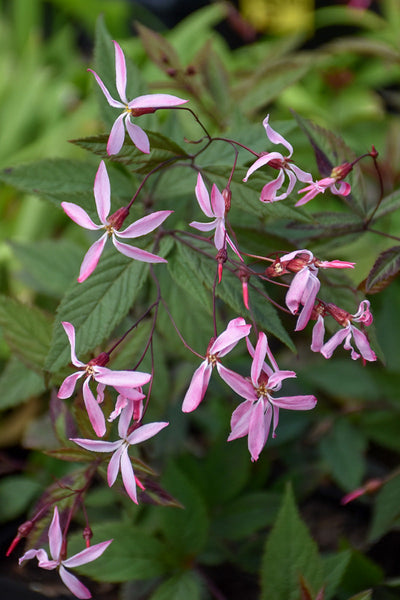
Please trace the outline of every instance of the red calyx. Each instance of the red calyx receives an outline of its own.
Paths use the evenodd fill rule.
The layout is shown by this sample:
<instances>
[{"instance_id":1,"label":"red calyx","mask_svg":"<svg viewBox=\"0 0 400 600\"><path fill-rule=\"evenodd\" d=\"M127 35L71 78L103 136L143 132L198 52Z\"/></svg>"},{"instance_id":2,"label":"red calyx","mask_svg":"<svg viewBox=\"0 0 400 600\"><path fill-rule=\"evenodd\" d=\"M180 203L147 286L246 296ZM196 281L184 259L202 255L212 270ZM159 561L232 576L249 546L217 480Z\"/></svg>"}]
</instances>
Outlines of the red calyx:
<instances>
[{"instance_id":1,"label":"red calyx","mask_svg":"<svg viewBox=\"0 0 400 600\"><path fill-rule=\"evenodd\" d=\"M118 231L129 214L129 209L126 207L122 207L115 212L109 217L108 222L110 226L114 229Z\"/></svg>"},{"instance_id":2,"label":"red calyx","mask_svg":"<svg viewBox=\"0 0 400 600\"><path fill-rule=\"evenodd\" d=\"M110 358L108 353L106 352L102 352L96 357L92 359L88 362L88 366L98 366L102 367L109 363Z\"/></svg>"}]
</instances>

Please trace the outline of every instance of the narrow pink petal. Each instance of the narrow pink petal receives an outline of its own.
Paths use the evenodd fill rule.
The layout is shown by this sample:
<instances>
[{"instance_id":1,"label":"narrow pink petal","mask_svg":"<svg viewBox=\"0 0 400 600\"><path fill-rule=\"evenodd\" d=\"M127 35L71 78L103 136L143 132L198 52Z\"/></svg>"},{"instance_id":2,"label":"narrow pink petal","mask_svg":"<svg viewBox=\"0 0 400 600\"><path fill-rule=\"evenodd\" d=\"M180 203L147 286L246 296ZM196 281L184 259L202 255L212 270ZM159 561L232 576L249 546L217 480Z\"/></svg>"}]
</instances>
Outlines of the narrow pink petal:
<instances>
[{"instance_id":1,"label":"narrow pink petal","mask_svg":"<svg viewBox=\"0 0 400 600\"><path fill-rule=\"evenodd\" d=\"M270 377L268 381L268 388L275 391L279 390L281 388L282 382L288 378L296 378L296 374L294 371L284 370L276 370Z\"/></svg>"},{"instance_id":2,"label":"narrow pink petal","mask_svg":"<svg viewBox=\"0 0 400 600\"><path fill-rule=\"evenodd\" d=\"M211 192L211 204L214 215L221 218L225 216L225 201L221 193L215 184L213 184Z\"/></svg>"},{"instance_id":3,"label":"narrow pink petal","mask_svg":"<svg viewBox=\"0 0 400 600\"><path fill-rule=\"evenodd\" d=\"M373 361L377 360L376 355L371 348L368 340L364 333L359 330L352 325L352 331L355 342L361 354L365 360L369 361Z\"/></svg>"},{"instance_id":4,"label":"narrow pink petal","mask_svg":"<svg viewBox=\"0 0 400 600\"><path fill-rule=\"evenodd\" d=\"M79 284L84 281L92 274L96 267L103 251L108 238L108 234L106 233L93 244L92 245L87 252L82 262L78 279Z\"/></svg>"},{"instance_id":5,"label":"narrow pink petal","mask_svg":"<svg viewBox=\"0 0 400 600\"><path fill-rule=\"evenodd\" d=\"M107 220L110 210L110 182L104 161L102 159L96 174L94 184L94 194L97 210L100 220L103 225L107 225Z\"/></svg>"},{"instance_id":6,"label":"narrow pink petal","mask_svg":"<svg viewBox=\"0 0 400 600\"><path fill-rule=\"evenodd\" d=\"M316 297L320 287L320 283L318 279L311 273L306 289L301 300L303 304L303 309L302 309L296 324L295 330L299 331L305 328L309 321L315 304Z\"/></svg>"},{"instance_id":7,"label":"narrow pink petal","mask_svg":"<svg viewBox=\"0 0 400 600\"><path fill-rule=\"evenodd\" d=\"M214 244L217 250L220 250L226 246L226 234L225 223L223 218L217 218L217 220L214 238Z\"/></svg>"},{"instance_id":8,"label":"narrow pink petal","mask_svg":"<svg viewBox=\"0 0 400 600\"><path fill-rule=\"evenodd\" d=\"M228 234L225 231L226 235L226 240L229 245L231 248L242 262L244 262L244 261L238 250Z\"/></svg>"},{"instance_id":9,"label":"narrow pink petal","mask_svg":"<svg viewBox=\"0 0 400 600\"><path fill-rule=\"evenodd\" d=\"M215 229L219 220L218 219L214 219L213 221L206 223L194 221L189 224L190 226L195 228L200 231L207 232L212 230Z\"/></svg>"},{"instance_id":10,"label":"narrow pink petal","mask_svg":"<svg viewBox=\"0 0 400 600\"><path fill-rule=\"evenodd\" d=\"M128 133L134 145L142 152L148 154L150 151L150 145L149 140L147 135L142 128L131 122L129 114L128 114L125 120L125 125Z\"/></svg>"},{"instance_id":11,"label":"narrow pink petal","mask_svg":"<svg viewBox=\"0 0 400 600\"><path fill-rule=\"evenodd\" d=\"M251 400L253 401L257 400L257 396L254 388L252 384L249 380L238 374L224 367L221 363L217 363L217 369L220 376L236 393L247 400Z\"/></svg>"},{"instance_id":12,"label":"narrow pink petal","mask_svg":"<svg viewBox=\"0 0 400 600\"><path fill-rule=\"evenodd\" d=\"M313 179L311 174L299 168L299 167L292 163L290 163L290 168L294 173L297 179L302 182L305 183L312 183Z\"/></svg>"},{"instance_id":13,"label":"narrow pink petal","mask_svg":"<svg viewBox=\"0 0 400 600\"><path fill-rule=\"evenodd\" d=\"M310 278L310 272L308 268L309 267L305 267L297 273L292 280L288 291L286 295L285 302L292 314L296 314L298 310L299 306L308 282Z\"/></svg>"},{"instance_id":14,"label":"narrow pink petal","mask_svg":"<svg viewBox=\"0 0 400 600\"><path fill-rule=\"evenodd\" d=\"M254 387L258 387L258 382L263 366L268 346L266 334L260 331L255 351L254 356L251 368L251 379Z\"/></svg>"},{"instance_id":15,"label":"narrow pink petal","mask_svg":"<svg viewBox=\"0 0 400 600\"><path fill-rule=\"evenodd\" d=\"M44 549L30 549L21 556L18 561L19 565L26 560L30 560L33 558L37 558L38 562L44 564L51 564L54 566L48 568L48 570L55 568L59 563L56 561L49 561L47 553ZM41 568L46 568L45 566Z\"/></svg>"},{"instance_id":16,"label":"narrow pink petal","mask_svg":"<svg viewBox=\"0 0 400 600\"><path fill-rule=\"evenodd\" d=\"M250 419L248 437L248 447L253 461L258 460L259 455L265 444L267 439L272 417L272 408L268 404L266 413L264 415L264 402L260 399L256 404L252 411Z\"/></svg>"},{"instance_id":17,"label":"narrow pink petal","mask_svg":"<svg viewBox=\"0 0 400 600\"><path fill-rule=\"evenodd\" d=\"M314 408L317 402L316 397L311 395L297 395L297 396L274 398L271 399L271 401L275 406L286 409L295 410L309 410Z\"/></svg>"},{"instance_id":18,"label":"narrow pink petal","mask_svg":"<svg viewBox=\"0 0 400 600\"><path fill-rule=\"evenodd\" d=\"M83 600L88 599L92 597L91 593L87 587L79 581L77 577L70 573L61 565L59 570L59 574L61 579L67 588L78 598Z\"/></svg>"},{"instance_id":19,"label":"narrow pink petal","mask_svg":"<svg viewBox=\"0 0 400 600\"><path fill-rule=\"evenodd\" d=\"M284 199L281 197L277 198L276 193L282 186L284 182L285 174L281 168L276 179L267 183L262 189L260 196L260 200L263 202L271 202L275 201L279 199ZM284 193L280 196L286 196Z\"/></svg>"},{"instance_id":20,"label":"narrow pink petal","mask_svg":"<svg viewBox=\"0 0 400 600\"><path fill-rule=\"evenodd\" d=\"M208 191L205 185L202 177L200 173L198 173L197 182L195 190L196 196L201 209L205 215L211 218L215 216L212 210Z\"/></svg>"},{"instance_id":21,"label":"narrow pink petal","mask_svg":"<svg viewBox=\"0 0 400 600\"><path fill-rule=\"evenodd\" d=\"M136 484L134 473L131 461L129 456L127 450L121 454L121 470L122 478L126 491L133 502L138 503L137 497Z\"/></svg>"},{"instance_id":22,"label":"narrow pink petal","mask_svg":"<svg viewBox=\"0 0 400 600\"><path fill-rule=\"evenodd\" d=\"M57 506L54 506L54 512L53 517L50 525L48 534L50 551L52 557L55 561L59 561L61 549L62 543L62 533L59 519L59 515Z\"/></svg>"},{"instance_id":23,"label":"narrow pink petal","mask_svg":"<svg viewBox=\"0 0 400 600\"><path fill-rule=\"evenodd\" d=\"M138 387L144 385L149 382L151 378L151 374L137 371L114 371L106 367L101 367L95 366L95 372L94 379L99 382L116 387L118 392L118 387Z\"/></svg>"},{"instance_id":24,"label":"narrow pink petal","mask_svg":"<svg viewBox=\"0 0 400 600\"><path fill-rule=\"evenodd\" d=\"M128 429L131 423L133 414L134 405L133 401L126 398L126 406L122 409L120 417L118 423L118 432L121 439L125 439L127 435Z\"/></svg>"},{"instance_id":25,"label":"narrow pink petal","mask_svg":"<svg viewBox=\"0 0 400 600\"><path fill-rule=\"evenodd\" d=\"M276 438L276 431L279 421L279 409L278 407L273 405L272 407L273 413L273 430L272 437L275 438Z\"/></svg>"},{"instance_id":26,"label":"narrow pink petal","mask_svg":"<svg viewBox=\"0 0 400 600\"><path fill-rule=\"evenodd\" d=\"M128 226L125 230L116 232L116 236L123 238L136 238L147 234L153 231L166 220L167 217L175 211L168 210L163 210L161 211L157 211L138 220Z\"/></svg>"},{"instance_id":27,"label":"narrow pink petal","mask_svg":"<svg viewBox=\"0 0 400 600\"><path fill-rule=\"evenodd\" d=\"M313 328L312 335L311 351L316 352L320 352L321 349L324 343L325 328L324 323L324 319L322 315L318 315L318 319Z\"/></svg>"},{"instance_id":28,"label":"narrow pink petal","mask_svg":"<svg viewBox=\"0 0 400 600\"><path fill-rule=\"evenodd\" d=\"M293 260L297 256L306 255L309 257L308 262L310 263L313 259L314 257L312 252L307 249L298 249L300 250L295 250L280 257L280 260L283 264L283 262L287 262Z\"/></svg>"},{"instance_id":29,"label":"narrow pink petal","mask_svg":"<svg viewBox=\"0 0 400 600\"><path fill-rule=\"evenodd\" d=\"M118 101L113 99L108 90L98 75L92 69L88 69L95 77L96 80L107 100L109 104L113 107L123 108L126 107L122 103Z\"/></svg>"},{"instance_id":30,"label":"narrow pink petal","mask_svg":"<svg viewBox=\"0 0 400 600\"><path fill-rule=\"evenodd\" d=\"M113 485L117 477L119 471L120 465L121 455L128 449L121 439L119 448L115 451L110 460L107 471L107 479L109 487Z\"/></svg>"},{"instance_id":31,"label":"narrow pink petal","mask_svg":"<svg viewBox=\"0 0 400 600\"><path fill-rule=\"evenodd\" d=\"M210 380L212 370L212 366L205 359L193 374L191 382L183 400L182 409L183 412L191 412L196 409L204 397L207 388Z\"/></svg>"},{"instance_id":32,"label":"narrow pink petal","mask_svg":"<svg viewBox=\"0 0 400 600\"><path fill-rule=\"evenodd\" d=\"M110 132L109 138L107 144L107 153L109 156L118 154L122 147L124 142L125 136L125 130L124 119L127 113L121 113L115 121Z\"/></svg>"},{"instance_id":33,"label":"narrow pink petal","mask_svg":"<svg viewBox=\"0 0 400 600\"><path fill-rule=\"evenodd\" d=\"M81 371L72 374L65 379L61 385L57 395L58 398L63 399L70 398L73 393L75 389L76 383L78 379L85 375L85 371Z\"/></svg>"},{"instance_id":34,"label":"narrow pink petal","mask_svg":"<svg viewBox=\"0 0 400 600\"><path fill-rule=\"evenodd\" d=\"M68 338L70 344L71 350L71 361L74 366L81 367L86 365L79 360L78 360L75 353L75 328L71 323L67 322L63 322L61 323Z\"/></svg>"},{"instance_id":35,"label":"narrow pink petal","mask_svg":"<svg viewBox=\"0 0 400 600\"><path fill-rule=\"evenodd\" d=\"M226 330L219 335L212 345L210 349L210 354L217 354L221 357L224 356L231 350L235 347L239 340L248 335L252 326L245 323L232 327L228 326Z\"/></svg>"},{"instance_id":36,"label":"narrow pink petal","mask_svg":"<svg viewBox=\"0 0 400 600\"><path fill-rule=\"evenodd\" d=\"M265 129L268 139L274 144L282 144L288 149L289 153L289 158L293 152L293 148L291 144L281 135L274 130L269 124L269 115L263 120L263 125Z\"/></svg>"},{"instance_id":37,"label":"narrow pink petal","mask_svg":"<svg viewBox=\"0 0 400 600\"><path fill-rule=\"evenodd\" d=\"M73 568L93 561L100 557L111 543L112 543L113 539L93 545L87 548L67 559L62 561L63 565L69 568Z\"/></svg>"},{"instance_id":38,"label":"narrow pink petal","mask_svg":"<svg viewBox=\"0 0 400 600\"><path fill-rule=\"evenodd\" d=\"M121 445L121 441L119 440L115 442L110 442L99 440L86 439L74 438L70 438L70 441L72 441L88 451L101 452L114 452Z\"/></svg>"},{"instance_id":39,"label":"narrow pink petal","mask_svg":"<svg viewBox=\"0 0 400 600\"><path fill-rule=\"evenodd\" d=\"M80 226L90 230L97 230L102 228L102 225L96 225L92 220L84 209L77 205L73 203L67 202L62 202L61 205L65 213L76 223Z\"/></svg>"},{"instance_id":40,"label":"narrow pink petal","mask_svg":"<svg viewBox=\"0 0 400 600\"><path fill-rule=\"evenodd\" d=\"M142 426L134 430L127 438L130 445L140 443L152 437L158 433L164 428L170 424L167 422L154 422Z\"/></svg>"},{"instance_id":41,"label":"narrow pink petal","mask_svg":"<svg viewBox=\"0 0 400 600\"><path fill-rule=\"evenodd\" d=\"M335 333L330 340L323 345L320 352L325 358L329 359L332 355L334 351L344 340L348 334L350 330L350 325L349 325Z\"/></svg>"},{"instance_id":42,"label":"narrow pink petal","mask_svg":"<svg viewBox=\"0 0 400 600\"><path fill-rule=\"evenodd\" d=\"M120 253L133 259L144 262L153 263L166 263L167 260L159 256L131 245L123 243L117 241L115 236L113 236L112 241L114 245Z\"/></svg>"},{"instance_id":43,"label":"narrow pink petal","mask_svg":"<svg viewBox=\"0 0 400 600\"><path fill-rule=\"evenodd\" d=\"M83 385L83 396L85 405L90 421L95 432L98 437L103 437L106 431L105 418L101 409L93 394L90 389L89 385L90 377L88 377L85 381Z\"/></svg>"},{"instance_id":44,"label":"narrow pink petal","mask_svg":"<svg viewBox=\"0 0 400 600\"><path fill-rule=\"evenodd\" d=\"M128 106L133 109L138 108L158 108L165 107L178 106L189 101L176 96L167 94L146 94L138 97L129 102Z\"/></svg>"},{"instance_id":45,"label":"narrow pink petal","mask_svg":"<svg viewBox=\"0 0 400 600\"><path fill-rule=\"evenodd\" d=\"M272 160L283 160L283 155L275 151L270 153L266 153L264 154L254 162L248 170L244 179L242 180L246 183L250 175L263 166L267 164Z\"/></svg>"},{"instance_id":46,"label":"narrow pink petal","mask_svg":"<svg viewBox=\"0 0 400 600\"><path fill-rule=\"evenodd\" d=\"M227 441L231 441L243 437L248 434L251 415L251 413L255 405L252 400L247 400L239 405L232 414L230 425L231 425L231 432L229 436Z\"/></svg>"},{"instance_id":47,"label":"narrow pink petal","mask_svg":"<svg viewBox=\"0 0 400 600\"><path fill-rule=\"evenodd\" d=\"M121 48L117 42L113 40L115 48L115 58L116 80L116 87L120 97L123 103L127 105L126 92L126 83L127 79L126 74L126 64L124 54Z\"/></svg>"}]
</instances>

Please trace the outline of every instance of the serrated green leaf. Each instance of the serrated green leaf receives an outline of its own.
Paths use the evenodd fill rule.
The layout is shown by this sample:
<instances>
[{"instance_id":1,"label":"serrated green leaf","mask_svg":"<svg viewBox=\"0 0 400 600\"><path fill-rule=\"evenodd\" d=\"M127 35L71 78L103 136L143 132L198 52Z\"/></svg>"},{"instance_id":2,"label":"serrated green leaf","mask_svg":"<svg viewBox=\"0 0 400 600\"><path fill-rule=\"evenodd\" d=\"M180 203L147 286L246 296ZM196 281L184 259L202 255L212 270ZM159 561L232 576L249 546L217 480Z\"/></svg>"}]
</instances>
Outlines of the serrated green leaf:
<instances>
[{"instance_id":1,"label":"serrated green leaf","mask_svg":"<svg viewBox=\"0 0 400 600\"><path fill-rule=\"evenodd\" d=\"M296 506L292 490L288 486L274 526L268 537L262 561L261 576L261 600L297 600L299 596L299 577L303 576L305 581L315 594L322 586L324 582L322 562L318 554L318 550L299 514Z\"/></svg>"},{"instance_id":2,"label":"serrated green leaf","mask_svg":"<svg viewBox=\"0 0 400 600\"><path fill-rule=\"evenodd\" d=\"M174 254L170 259L168 265L168 269L172 277L178 285L197 301L207 313L212 314L212 299L209 291L209 287L205 286L203 278L199 274L202 270L202 258L199 253L191 251L182 244L177 244Z\"/></svg>"},{"instance_id":3,"label":"serrated green leaf","mask_svg":"<svg viewBox=\"0 0 400 600\"><path fill-rule=\"evenodd\" d=\"M370 531L368 537L369 541L376 541L391 529L394 521L400 517L400 475L387 482L377 495L373 515Z\"/></svg>"},{"instance_id":4,"label":"serrated green leaf","mask_svg":"<svg viewBox=\"0 0 400 600\"><path fill-rule=\"evenodd\" d=\"M16 300L0 295L0 325L3 329L3 333L6 341L19 359L30 368L41 373L43 369L46 356L50 347L52 323L50 318L42 311L36 307L31 307Z\"/></svg>"},{"instance_id":5,"label":"serrated green leaf","mask_svg":"<svg viewBox=\"0 0 400 600\"><path fill-rule=\"evenodd\" d=\"M163 582L151 596L149 600L200 600L203 596L203 586L197 575L191 571L187 571L175 575Z\"/></svg>"},{"instance_id":6,"label":"serrated green leaf","mask_svg":"<svg viewBox=\"0 0 400 600\"><path fill-rule=\"evenodd\" d=\"M347 490L353 489L360 484L365 471L365 460L364 453L366 446L366 440L361 431L350 424L348 420L340 419L335 422L332 430L321 439L320 449L322 457L329 466L332 474L336 481Z\"/></svg>"},{"instance_id":7,"label":"serrated green leaf","mask_svg":"<svg viewBox=\"0 0 400 600\"><path fill-rule=\"evenodd\" d=\"M26 401L30 398L41 394L46 388L43 378L35 372L27 368L26 365L15 357L11 357L0 376L0 389L6 392L0 396L0 410L6 410L14 407Z\"/></svg>"},{"instance_id":8,"label":"serrated green leaf","mask_svg":"<svg viewBox=\"0 0 400 600\"><path fill-rule=\"evenodd\" d=\"M400 246L395 246L382 252L377 258L367 278L365 286L365 290L366 294L379 292L390 284L393 279L397 276L400 270Z\"/></svg>"},{"instance_id":9,"label":"serrated green leaf","mask_svg":"<svg viewBox=\"0 0 400 600\"><path fill-rule=\"evenodd\" d=\"M66 294L57 310L56 323L53 333L51 348L47 357L46 368L53 373L70 362L70 348L68 340L61 325L61 321L67 321L72 323L76 330L76 346L78 356L92 350L106 339L131 308L146 278L148 267L145 263L132 260L118 253L111 251L102 258L94 273L82 284L75 283Z\"/></svg>"},{"instance_id":10,"label":"serrated green leaf","mask_svg":"<svg viewBox=\"0 0 400 600\"><path fill-rule=\"evenodd\" d=\"M380 205L375 214L372 222L375 222L379 218L386 215L396 211L400 208L400 190L395 190L390 194L383 199Z\"/></svg>"},{"instance_id":11,"label":"serrated green leaf","mask_svg":"<svg viewBox=\"0 0 400 600\"><path fill-rule=\"evenodd\" d=\"M92 526L94 535L93 543L112 539L113 541L102 556L92 563L86 564L77 568L78 572L91 577L99 581L112 582L120 582L138 579L143 579L160 576L166 571L165 560L166 550L161 542L154 537L129 524L118 521L112 522L100 523ZM80 532L69 539L69 547L71 554L82 550L82 536Z\"/></svg>"}]
</instances>

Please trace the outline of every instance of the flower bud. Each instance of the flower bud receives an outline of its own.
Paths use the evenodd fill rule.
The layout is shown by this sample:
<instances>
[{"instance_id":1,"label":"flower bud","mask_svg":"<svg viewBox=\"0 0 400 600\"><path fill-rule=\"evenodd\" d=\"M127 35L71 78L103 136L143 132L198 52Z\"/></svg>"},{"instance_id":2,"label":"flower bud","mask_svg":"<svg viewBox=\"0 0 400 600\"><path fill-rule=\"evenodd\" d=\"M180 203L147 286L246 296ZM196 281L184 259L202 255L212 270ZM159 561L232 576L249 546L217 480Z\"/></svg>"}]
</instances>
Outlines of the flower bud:
<instances>
[{"instance_id":1,"label":"flower bud","mask_svg":"<svg viewBox=\"0 0 400 600\"><path fill-rule=\"evenodd\" d=\"M345 326L348 324L351 319L352 315L345 310L331 303L325 305L326 310L340 325Z\"/></svg>"},{"instance_id":2,"label":"flower bud","mask_svg":"<svg viewBox=\"0 0 400 600\"><path fill-rule=\"evenodd\" d=\"M127 109L130 114L134 117L137 117L146 114L150 114L155 112L159 107L156 108L152 107L144 107L140 108L131 108Z\"/></svg>"},{"instance_id":3,"label":"flower bud","mask_svg":"<svg viewBox=\"0 0 400 600\"><path fill-rule=\"evenodd\" d=\"M108 218L108 222L111 227L116 230L120 229L124 221L129 214L129 209L126 207L121 207Z\"/></svg>"},{"instance_id":4,"label":"flower bud","mask_svg":"<svg viewBox=\"0 0 400 600\"><path fill-rule=\"evenodd\" d=\"M108 353L106 352L102 352L96 357L90 360L87 364L87 366L97 366L104 367L109 362L110 358Z\"/></svg>"},{"instance_id":5,"label":"flower bud","mask_svg":"<svg viewBox=\"0 0 400 600\"><path fill-rule=\"evenodd\" d=\"M85 541L86 547L87 548L91 547L90 546L90 541L93 536L93 533L90 527L88 526L86 526L83 531L82 535Z\"/></svg>"},{"instance_id":6,"label":"flower bud","mask_svg":"<svg viewBox=\"0 0 400 600\"><path fill-rule=\"evenodd\" d=\"M334 168L333 167L330 177L334 179L337 181L344 179L353 168L353 165L347 162L344 163Z\"/></svg>"},{"instance_id":7,"label":"flower bud","mask_svg":"<svg viewBox=\"0 0 400 600\"><path fill-rule=\"evenodd\" d=\"M224 188L222 192L222 195L224 199L225 203L225 214L226 214L230 211L231 205L231 201L232 193L230 189L228 188Z\"/></svg>"}]
</instances>

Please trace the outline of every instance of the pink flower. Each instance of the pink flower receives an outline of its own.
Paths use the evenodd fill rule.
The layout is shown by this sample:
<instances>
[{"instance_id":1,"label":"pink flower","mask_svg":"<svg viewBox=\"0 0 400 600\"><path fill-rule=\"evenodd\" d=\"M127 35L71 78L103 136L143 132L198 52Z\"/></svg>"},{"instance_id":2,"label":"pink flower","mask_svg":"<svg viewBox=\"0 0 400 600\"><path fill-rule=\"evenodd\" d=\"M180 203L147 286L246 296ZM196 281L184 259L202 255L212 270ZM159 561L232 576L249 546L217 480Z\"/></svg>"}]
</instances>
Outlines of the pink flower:
<instances>
[{"instance_id":1,"label":"pink flower","mask_svg":"<svg viewBox=\"0 0 400 600\"><path fill-rule=\"evenodd\" d=\"M113 540L105 541L85 549L67 559L64 559L64 549L63 538L57 506L55 506L53 518L48 531L50 551L52 560L49 560L47 553L44 549L35 550L35 549L28 550L19 560L19 564L26 560L29 560L36 557L38 561L38 566L44 569L49 570L58 569L60 577L68 589L79 599L87 599L92 597L90 591L73 575L66 568L73 568L91 562L101 556Z\"/></svg>"},{"instance_id":2,"label":"pink flower","mask_svg":"<svg viewBox=\"0 0 400 600\"><path fill-rule=\"evenodd\" d=\"M223 196L215 184L213 184L211 194L211 204L209 194L200 173L199 172L195 191L197 200L203 213L208 217L213 218L210 223L194 222L190 223L191 226L201 231L207 232L215 229L214 242L216 249L220 250L225 248L227 243L242 261L243 260L234 244L226 231L225 222L226 207L225 200Z\"/></svg>"},{"instance_id":3,"label":"pink flower","mask_svg":"<svg viewBox=\"0 0 400 600\"><path fill-rule=\"evenodd\" d=\"M114 442L107 442L99 440L81 439L70 439L87 450L97 452L113 452L107 471L107 477L109 488L113 485L117 477L119 471L121 471L122 479L127 493L134 502L138 504L136 488L136 484L139 483L134 474L131 461L128 452L129 446L140 443L152 437L168 425L168 422L157 422L144 425L137 428L132 432L128 434L128 429L132 419L133 411L133 403L129 403L122 409L118 424L118 431L121 439Z\"/></svg>"},{"instance_id":4,"label":"pink flower","mask_svg":"<svg viewBox=\"0 0 400 600\"><path fill-rule=\"evenodd\" d=\"M260 200L263 202L272 202L282 200L288 197L294 188L297 179L302 182L308 183L312 182L312 175L302 170L291 162L291 158L293 151L292 145L269 125L269 115L262 121L268 138L273 144L281 144L286 147L289 152L288 156L284 157L281 153L275 152L271 152L263 153L253 164L248 170L243 181L247 182L249 176L258 169L265 165L269 164L270 166L279 170L277 178L264 186L261 192ZM277 195L285 180L286 175L289 181L287 189L284 193Z\"/></svg>"},{"instance_id":5,"label":"pink flower","mask_svg":"<svg viewBox=\"0 0 400 600\"><path fill-rule=\"evenodd\" d=\"M349 183L345 182L340 182L337 188L337 179L333 177L329 177L316 181L312 181L309 185L302 189L297 192L299 193L308 192L294 205L297 207L303 205L308 202L316 196L321 193L323 193L329 188L332 194L337 195L345 196L349 195L351 191L351 187Z\"/></svg>"},{"instance_id":6,"label":"pink flower","mask_svg":"<svg viewBox=\"0 0 400 600\"><path fill-rule=\"evenodd\" d=\"M316 297L320 287L320 283L317 277L318 270L314 263L314 258L312 252L305 249L294 251L283 256L279 259L281 264L289 263L295 260L298 265L296 265L296 274L292 280L288 291L286 295L285 302L292 314L297 314L301 304L303 307L300 312L295 329L297 331L304 329L310 318L314 305ZM293 270L295 267L288 264L288 269ZM295 258L300 255L299 259Z\"/></svg>"},{"instance_id":7,"label":"pink flower","mask_svg":"<svg viewBox=\"0 0 400 600\"><path fill-rule=\"evenodd\" d=\"M269 348L266 335L260 332L255 351L248 340L246 340L249 352L253 359L251 370L251 379L245 378L227 369L220 375L228 385L237 393L245 399L233 412L231 420L231 432L227 440L230 441L248 435L248 447L253 461L256 461L267 440L272 420L273 420L273 438L279 419L279 408L295 410L308 410L314 408L317 401L315 397L310 395L273 398L272 393L281 390L282 381L288 378L296 377L295 372L280 370ZM266 355L270 361L272 368L265 362Z\"/></svg>"},{"instance_id":8,"label":"pink flower","mask_svg":"<svg viewBox=\"0 0 400 600\"><path fill-rule=\"evenodd\" d=\"M155 112L157 109L168 108L181 105L188 101L169 94L151 94L140 96L129 102L126 97L126 66L124 54L118 43L114 41L115 51L116 87L121 101L113 99L108 90L100 78L92 69L88 69L94 75L97 82L106 98L108 103L113 107L123 109L122 113L115 121L111 130L107 145L107 151L108 155L115 155L120 151L124 142L125 132L125 127L134 145L143 153L149 153L150 149L149 140L147 134L138 126L131 121L131 117L139 116L143 114Z\"/></svg>"},{"instance_id":9,"label":"pink flower","mask_svg":"<svg viewBox=\"0 0 400 600\"><path fill-rule=\"evenodd\" d=\"M82 282L90 276L96 267L103 251L108 238L111 237L114 245L117 250L130 258L145 262L156 263L167 262L165 259L141 249L118 241L117 238L135 238L146 234L152 231L162 223L173 211L157 211L138 220L122 231L118 231L130 211L125 207L120 209L109 217L110 207L110 184L105 163L101 161L94 181L94 193L97 211L101 224L96 226L84 209L74 203L66 202L61 203L62 208L71 219L80 226L90 230L96 230L105 229L105 233L89 248L82 262L78 282Z\"/></svg>"},{"instance_id":10,"label":"pink flower","mask_svg":"<svg viewBox=\"0 0 400 600\"><path fill-rule=\"evenodd\" d=\"M220 334L216 339L211 339L207 350L205 359L194 373L190 384L185 396L182 407L182 412L191 412L196 409L204 397L206 391L208 386L213 368L216 367L221 377L226 368L221 364L219 359L224 356L234 348L240 339L247 336L250 332L251 326L246 324L243 318L239 317L230 321L225 331Z\"/></svg>"},{"instance_id":11,"label":"pink flower","mask_svg":"<svg viewBox=\"0 0 400 600\"><path fill-rule=\"evenodd\" d=\"M367 299L360 303L358 312L352 315L340 309L340 313L345 313L340 321L344 328L334 334L331 339L322 346L320 350L321 354L328 359L331 357L335 349L344 341L344 348L351 351L351 358L356 361L361 355L365 361L375 361L377 357L371 348L368 340L365 334L352 325L353 322L360 322L367 326L371 324L373 320L372 314L369 309L370 303ZM336 315L337 311L331 305L327 305L328 312L337 320ZM355 350L351 344L351 338L353 338L354 342L358 349L359 353Z\"/></svg>"},{"instance_id":12,"label":"pink flower","mask_svg":"<svg viewBox=\"0 0 400 600\"><path fill-rule=\"evenodd\" d=\"M143 415L143 400L145 396L140 389L130 388L116 387L117 391L120 392L117 398L115 408L108 418L109 423L113 421L120 416L122 410L127 406L131 404L133 408L133 417L134 421L140 421Z\"/></svg>"},{"instance_id":13,"label":"pink flower","mask_svg":"<svg viewBox=\"0 0 400 600\"><path fill-rule=\"evenodd\" d=\"M76 383L81 377L86 377L83 386L83 397L86 409L91 423L96 434L101 438L105 433L106 429L104 416L99 404L103 400L103 396L105 385L110 385L116 388L119 386L126 387L139 387L147 383L151 379L151 375L146 373L130 371L113 371L103 366L108 363L109 357L107 353L100 354L97 358L93 359L86 364L77 359L75 351L75 330L73 325L68 322L62 322L62 325L67 335L71 348L71 361L74 366L79 367L78 371L68 376L62 383L58 393L58 398L64 399L68 398L73 394ZM94 396L88 384L92 378L99 384L97 387L97 400Z\"/></svg>"}]
</instances>

